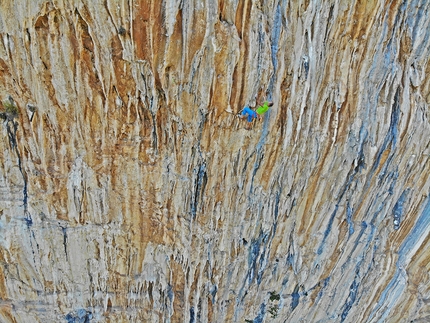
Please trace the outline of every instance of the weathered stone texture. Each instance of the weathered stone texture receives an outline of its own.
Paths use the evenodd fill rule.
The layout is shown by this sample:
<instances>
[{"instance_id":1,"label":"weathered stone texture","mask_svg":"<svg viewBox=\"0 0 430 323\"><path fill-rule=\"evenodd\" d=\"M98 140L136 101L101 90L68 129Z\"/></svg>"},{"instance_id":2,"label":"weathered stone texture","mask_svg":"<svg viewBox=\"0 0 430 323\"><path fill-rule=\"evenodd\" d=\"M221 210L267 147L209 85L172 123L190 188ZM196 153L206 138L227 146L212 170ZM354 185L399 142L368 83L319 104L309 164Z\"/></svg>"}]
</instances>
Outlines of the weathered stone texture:
<instances>
[{"instance_id":1,"label":"weathered stone texture","mask_svg":"<svg viewBox=\"0 0 430 323\"><path fill-rule=\"evenodd\" d=\"M430 181L430 63L430 2L423 0L390 1L182 0L133 0L11 1L0 1L0 97L13 97L19 115L2 109L0 132L0 322L343 322L425 322L430 320ZM248 131L244 121L234 117L245 106L265 98L276 104Z\"/></svg>"}]
</instances>

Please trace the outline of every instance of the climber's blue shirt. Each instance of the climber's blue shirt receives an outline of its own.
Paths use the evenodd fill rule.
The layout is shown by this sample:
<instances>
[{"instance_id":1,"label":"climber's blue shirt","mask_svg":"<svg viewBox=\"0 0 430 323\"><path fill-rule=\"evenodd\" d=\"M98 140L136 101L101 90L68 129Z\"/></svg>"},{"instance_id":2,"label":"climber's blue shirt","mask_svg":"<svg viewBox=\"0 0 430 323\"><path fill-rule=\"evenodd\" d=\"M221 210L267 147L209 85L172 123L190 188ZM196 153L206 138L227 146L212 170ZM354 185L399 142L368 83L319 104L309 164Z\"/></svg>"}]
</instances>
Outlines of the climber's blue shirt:
<instances>
[{"instance_id":1,"label":"climber's blue shirt","mask_svg":"<svg viewBox=\"0 0 430 323\"><path fill-rule=\"evenodd\" d=\"M247 121L251 123L254 118L257 118L257 113L251 109L247 106L242 110L241 116L249 115L247 117Z\"/></svg>"}]
</instances>

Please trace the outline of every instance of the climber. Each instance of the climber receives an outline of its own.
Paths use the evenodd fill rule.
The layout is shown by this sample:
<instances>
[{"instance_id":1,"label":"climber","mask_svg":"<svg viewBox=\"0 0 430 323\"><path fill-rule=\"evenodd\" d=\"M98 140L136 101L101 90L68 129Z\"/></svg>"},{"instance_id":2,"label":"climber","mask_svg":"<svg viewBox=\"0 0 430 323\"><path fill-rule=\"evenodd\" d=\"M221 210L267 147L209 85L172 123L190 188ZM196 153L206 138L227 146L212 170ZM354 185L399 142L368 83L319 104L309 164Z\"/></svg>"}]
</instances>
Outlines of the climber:
<instances>
[{"instance_id":1,"label":"climber","mask_svg":"<svg viewBox=\"0 0 430 323\"><path fill-rule=\"evenodd\" d=\"M238 115L240 119L246 116L247 116L247 120L249 123L253 121L253 119L258 118L256 119L261 119L261 115L262 115L266 112L267 112L270 107L273 106L273 102L271 102L265 101L262 105L258 106L255 111L250 108L249 106L245 106L245 107L242 112Z\"/></svg>"},{"instance_id":2,"label":"climber","mask_svg":"<svg viewBox=\"0 0 430 323\"><path fill-rule=\"evenodd\" d=\"M256 110L257 114L262 115L266 112L267 112L269 108L273 106L273 102L271 102L265 101L262 106L261 104Z\"/></svg>"},{"instance_id":3,"label":"climber","mask_svg":"<svg viewBox=\"0 0 430 323\"><path fill-rule=\"evenodd\" d=\"M248 122L252 122L253 120L254 119L259 117L259 115L253 110L248 106L245 106L245 107L242 112L238 115L240 119L246 116L247 116L247 120Z\"/></svg>"}]
</instances>

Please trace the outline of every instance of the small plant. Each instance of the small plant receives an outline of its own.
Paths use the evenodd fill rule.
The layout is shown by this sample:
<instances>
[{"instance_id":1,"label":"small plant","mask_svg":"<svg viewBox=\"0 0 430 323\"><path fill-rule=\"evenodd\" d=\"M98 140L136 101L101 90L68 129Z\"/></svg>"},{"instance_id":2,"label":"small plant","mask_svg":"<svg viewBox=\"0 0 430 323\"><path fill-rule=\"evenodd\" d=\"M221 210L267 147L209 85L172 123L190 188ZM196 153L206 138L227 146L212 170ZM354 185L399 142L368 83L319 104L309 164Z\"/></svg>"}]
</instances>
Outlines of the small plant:
<instances>
[{"instance_id":1,"label":"small plant","mask_svg":"<svg viewBox=\"0 0 430 323\"><path fill-rule=\"evenodd\" d=\"M270 301L276 301L274 300L279 301L280 299L280 295L274 291L268 293L270 293Z\"/></svg>"},{"instance_id":2,"label":"small plant","mask_svg":"<svg viewBox=\"0 0 430 323\"><path fill-rule=\"evenodd\" d=\"M2 101L3 106L5 110L0 112L0 117L4 119L11 120L12 120L18 116L18 109L13 98L9 95L6 99Z\"/></svg>"},{"instance_id":3,"label":"small plant","mask_svg":"<svg viewBox=\"0 0 430 323\"><path fill-rule=\"evenodd\" d=\"M270 291L272 292L269 292L270 296L269 299L271 303L270 304L268 309L268 313L270 313L271 317L271 318L275 318L278 316L279 306L278 302L280 301L280 295L274 291ZM277 303L274 303L275 302Z\"/></svg>"},{"instance_id":4,"label":"small plant","mask_svg":"<svg viewBox=\"0 0 430 323\"><path fill-rule=\"evenodd\" d=\"M121 25L118 29L118 33L121 35L125 35L126 33L126 29L122 26Z\"/></svg>"},{"instance_id":5,"label":"small plant","mask_svg":"<svg viewBox=\"0 0 430 323\"><path fill-rule=\"evenodd\" d=\"M268 310L268 311L271 315L272 318L276 318L278 315L278 313L279 307L275 305L271 305Z\"/></svg>"}]
</instances>

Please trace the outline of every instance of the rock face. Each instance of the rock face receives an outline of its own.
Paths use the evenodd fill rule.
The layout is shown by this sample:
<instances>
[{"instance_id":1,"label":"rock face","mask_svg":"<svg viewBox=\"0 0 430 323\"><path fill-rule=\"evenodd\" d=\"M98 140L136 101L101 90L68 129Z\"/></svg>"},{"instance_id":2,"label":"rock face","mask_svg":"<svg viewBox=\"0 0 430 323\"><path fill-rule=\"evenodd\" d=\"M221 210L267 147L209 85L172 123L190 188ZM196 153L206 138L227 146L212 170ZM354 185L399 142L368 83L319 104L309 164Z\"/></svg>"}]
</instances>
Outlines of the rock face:
<instances>
[{"instance_id":1,"label":"rock face","mask_svg":"<svg viewBox=\"0 0 430 323\"><path fill-rule=\"evenodd\" d=\"M425 0L387 1L186 0L142 1L93 0L11 1L0 2L0 96L5 99L1 112L0 169L0 322L428 322L430 318L430 143L430 63L430 2ZM265 98L275 105L247 131L245 121L234 117L246 105L254 105Z\"/></svg>"}]
</instances>

